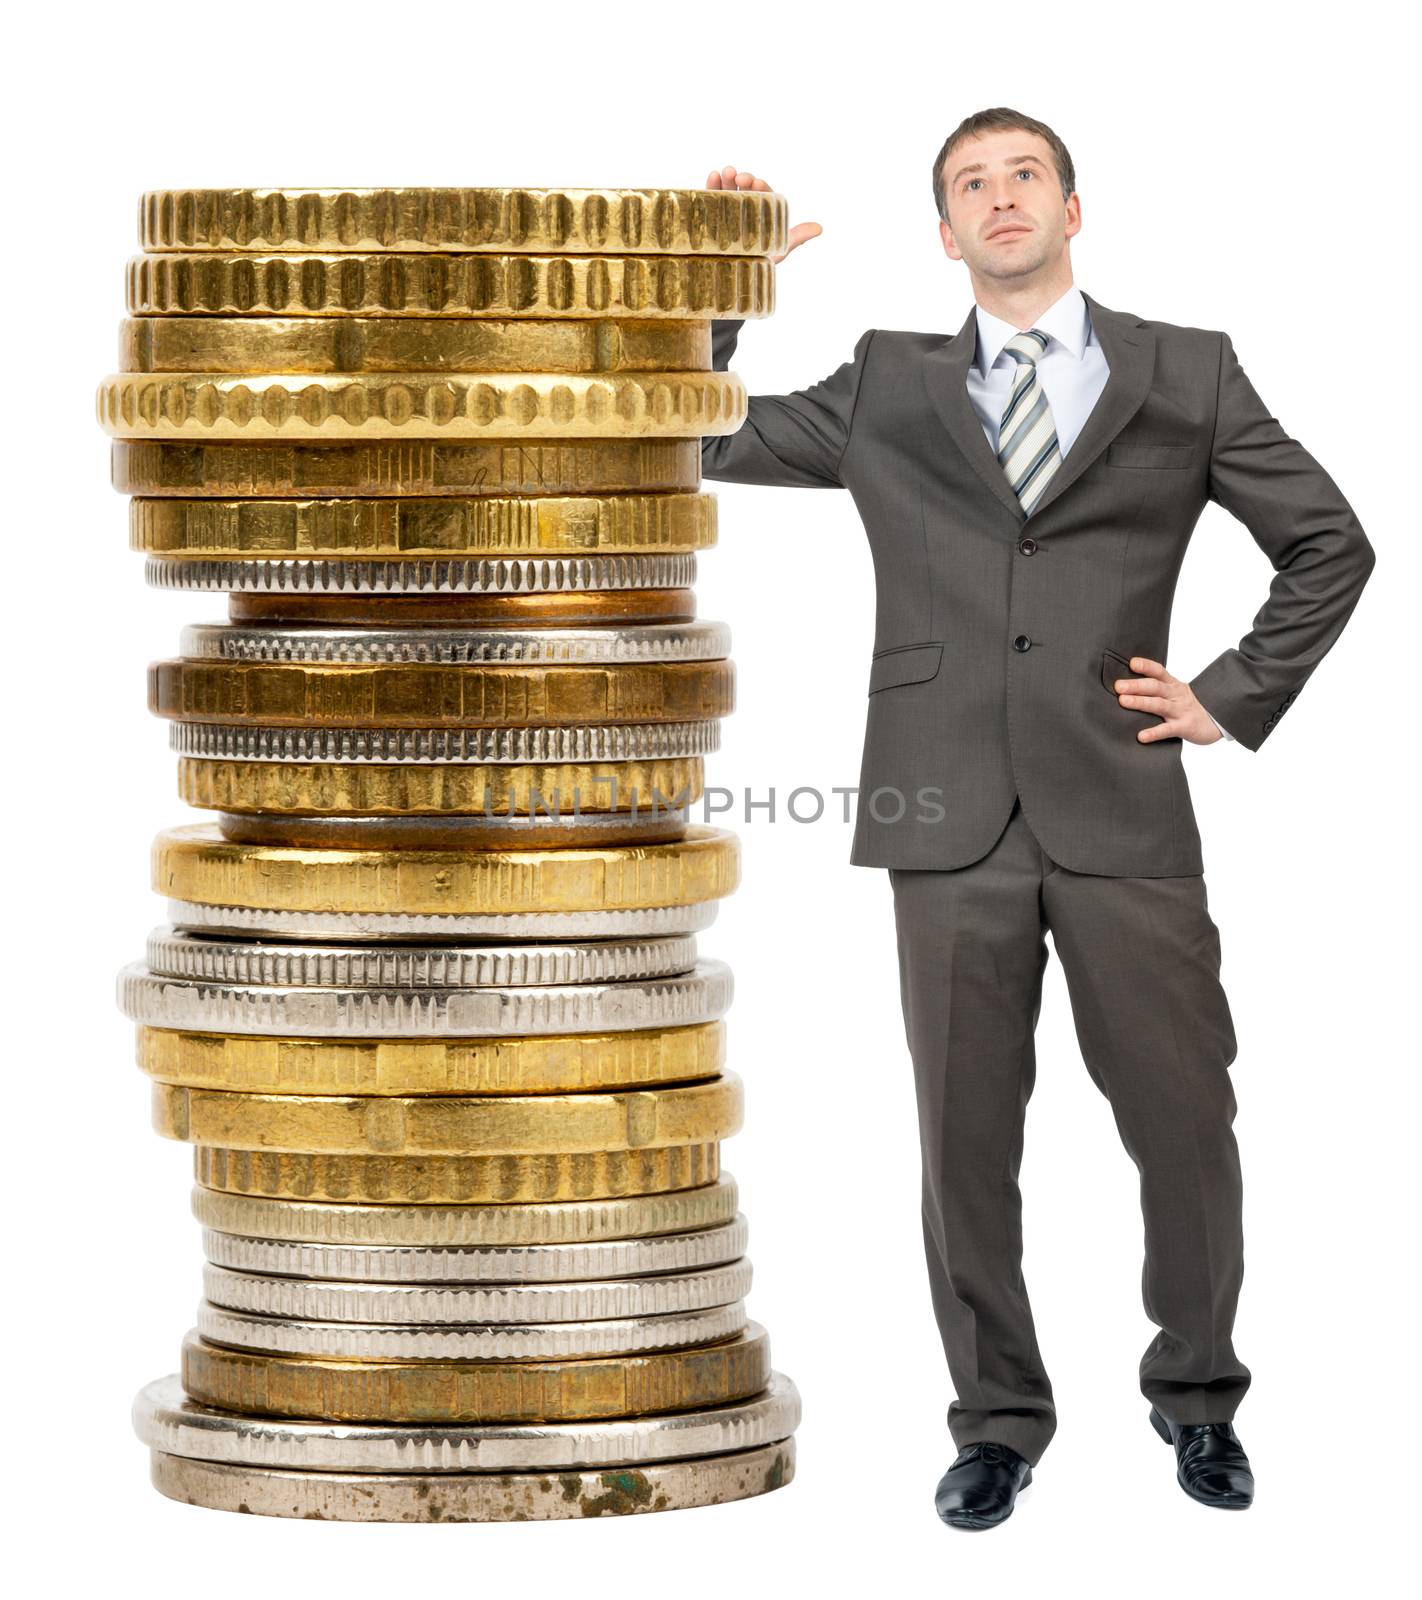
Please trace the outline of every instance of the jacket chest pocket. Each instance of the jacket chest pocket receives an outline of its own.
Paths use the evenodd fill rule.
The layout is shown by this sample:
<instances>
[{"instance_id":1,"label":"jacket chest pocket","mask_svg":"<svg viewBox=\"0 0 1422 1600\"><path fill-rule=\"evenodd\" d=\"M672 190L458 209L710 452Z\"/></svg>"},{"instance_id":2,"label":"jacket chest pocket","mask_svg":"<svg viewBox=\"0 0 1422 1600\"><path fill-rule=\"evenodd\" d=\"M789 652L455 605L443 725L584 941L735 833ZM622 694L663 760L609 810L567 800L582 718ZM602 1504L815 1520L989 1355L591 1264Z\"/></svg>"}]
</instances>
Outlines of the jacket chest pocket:
<instances>
[{"instance_id":1,"label":"jacket chest pocket","mask_svg":"<svg viewBox=\"0 0 1422 1600\"><path fill-rule=\"evenodd\" d=\"M1116 442L1108 447L1104 458L1106 466L1139 469L1166 470L1178 470L1190 467L1195 457L1195 445L1187 441L1174 443Z\"/></svg>"},{"instance_id":2,"label":"jacket chest pocket","mask_svg":"<svg viewBox=\"0 0 1422 1600\"><path fill-rule=\"evenodd\" d=\"M884 689L911 683L932 680L939 671L943 646L941 641L894 647L874 654L867 693L872 694Z\"/></svg>"}]
</instances>

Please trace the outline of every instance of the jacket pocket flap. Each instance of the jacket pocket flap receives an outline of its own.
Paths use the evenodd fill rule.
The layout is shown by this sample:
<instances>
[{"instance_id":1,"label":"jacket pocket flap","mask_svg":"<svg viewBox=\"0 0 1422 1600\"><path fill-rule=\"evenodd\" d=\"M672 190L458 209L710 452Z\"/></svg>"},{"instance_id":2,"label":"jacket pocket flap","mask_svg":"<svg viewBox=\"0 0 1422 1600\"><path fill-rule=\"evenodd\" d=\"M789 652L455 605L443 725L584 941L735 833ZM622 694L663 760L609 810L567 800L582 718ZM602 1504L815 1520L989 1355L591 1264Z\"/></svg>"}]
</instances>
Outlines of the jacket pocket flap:
<instances>
[{"instance_id":1,"label":"jacket pocket flap","mask_svg":"<svg viewBox=\"0 0 1422 1600\"><path fill-rule=\"evenodd\" d=\"M1134 678L1142 676L1131 669L1129 659L1107 648L1102 655L1101 677L1102 685L1114 696L1118 695L1114 686L1117 679L1126 678Z\"/></svg>"},{"instance_id":2,"label":"jacket pocket flap","mask_svg":"<svg viewBox=\"0 0 1422 1600\"><path fill-rule=\"evenodd\" d=\"M1187 442L1173 443L1117 442L1108 447L1105 458L1107 465L1124 467L1164 469L1189 467L1195 454L1195 446Z\"/></svg>"},{"instance_id":3,"label":"jacket pocket flap","mask_svg":"<svg viewBox=\"0 0 1422 1600\"><path fill-rule=\"evenodd\" d=\"M932 679L939 670L943 645L941 641L907 646L895 647L875 654L872 663L868 693L872 694L882 689Z\"/></svg>"}]
</instances>

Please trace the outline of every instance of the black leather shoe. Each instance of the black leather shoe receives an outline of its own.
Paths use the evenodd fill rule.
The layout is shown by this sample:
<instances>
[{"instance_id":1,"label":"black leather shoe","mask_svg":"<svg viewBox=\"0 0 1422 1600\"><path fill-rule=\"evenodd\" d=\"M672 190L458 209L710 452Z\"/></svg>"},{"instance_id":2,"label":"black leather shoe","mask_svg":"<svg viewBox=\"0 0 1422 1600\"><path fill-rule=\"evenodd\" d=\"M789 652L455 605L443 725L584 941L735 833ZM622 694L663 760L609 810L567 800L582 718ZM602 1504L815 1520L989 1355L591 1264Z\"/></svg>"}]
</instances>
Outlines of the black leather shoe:
<instances>
[{"instance_id":1,"label":"black leather shoe","mask_svg":"<svg viewBox=\"0 0 1422 1600\"><path fill-rule=\"evenodd\" d=\"M988 1528L1005 1521L1013 1509L1017 1492L1032 1482L1032 1469L1023 1457L1009 1447L993 1442L978 1442L965 1447L939 1482L934 1499L939 1517L951 1526L971 1530Z\"/></svg>"},{"instance_id":2,"label":"black leather shoe","mask_svg":"<svg viewBox=\"0 0 1422 1600\"><path fill-rule=\"evenodd\" d=\"M1202 1504L1223 1509L1245 1509L1251 1505L1255 1486L1248 1459L1232 1425L1228 1423L1180 1424L1168 1421L1152 1406L1150 1421L1161 1438L1174 1446L1177 1459L1177 1479L1186 1493Z\"/></svg>"}]
</instances>

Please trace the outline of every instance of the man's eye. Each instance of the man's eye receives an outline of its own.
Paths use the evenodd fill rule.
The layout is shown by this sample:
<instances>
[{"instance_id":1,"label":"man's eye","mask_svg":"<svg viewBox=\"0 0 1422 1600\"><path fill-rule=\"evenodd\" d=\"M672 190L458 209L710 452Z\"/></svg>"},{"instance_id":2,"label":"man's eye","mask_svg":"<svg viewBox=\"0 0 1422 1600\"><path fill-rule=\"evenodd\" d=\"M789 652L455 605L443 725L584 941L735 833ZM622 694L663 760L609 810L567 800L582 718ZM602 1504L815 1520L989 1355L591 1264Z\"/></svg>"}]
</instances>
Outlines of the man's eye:
<instances>
[{"instance_id":1,"label":"man's eye","mask_svg":"<svg viewBox=\"0 0 1422 1600\"><path fill-rule=\"evenodd\" d=\"M1028 168L1018 169L1014 176L1026 175L1035 179L1035 172ZM965 191L971 190L974 185L984 181L977 179L972 179L966 181L963 187Z\"/></svg>"}]
</instances>

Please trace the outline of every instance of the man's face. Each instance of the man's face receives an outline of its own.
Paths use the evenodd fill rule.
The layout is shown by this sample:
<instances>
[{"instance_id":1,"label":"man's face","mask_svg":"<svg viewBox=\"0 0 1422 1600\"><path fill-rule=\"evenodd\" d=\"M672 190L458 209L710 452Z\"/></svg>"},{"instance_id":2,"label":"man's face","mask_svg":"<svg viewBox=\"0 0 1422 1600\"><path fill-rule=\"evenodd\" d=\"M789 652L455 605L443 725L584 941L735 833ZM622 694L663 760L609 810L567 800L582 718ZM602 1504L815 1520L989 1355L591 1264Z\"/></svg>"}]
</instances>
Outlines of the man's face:
<instances>
[{"instance_id":1,"label":"man's face","mask_svg":"<svg viewBox=\"0 0 1422 1600\"><path fill-rule=\"evenodd\" d=\"M960 142L944 159L943 174L949 221L939 223L945 251L952 260L965 260L974 276L1002 280L1020 279L1062 259L1066 240L1080 230L1079 198L1074 194L1065 202L1050 151L1040 136L1018 130L1007 130Z\"/></svg>"}]
</instances>

